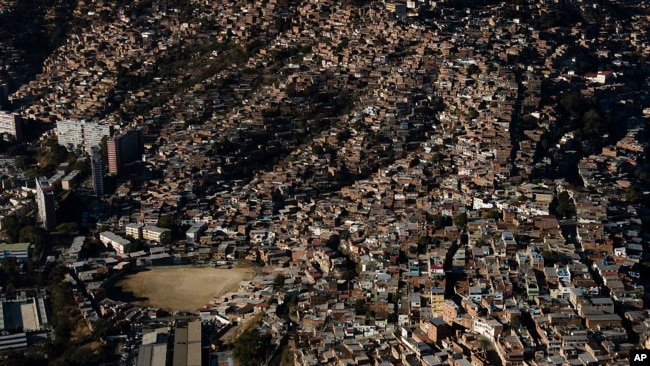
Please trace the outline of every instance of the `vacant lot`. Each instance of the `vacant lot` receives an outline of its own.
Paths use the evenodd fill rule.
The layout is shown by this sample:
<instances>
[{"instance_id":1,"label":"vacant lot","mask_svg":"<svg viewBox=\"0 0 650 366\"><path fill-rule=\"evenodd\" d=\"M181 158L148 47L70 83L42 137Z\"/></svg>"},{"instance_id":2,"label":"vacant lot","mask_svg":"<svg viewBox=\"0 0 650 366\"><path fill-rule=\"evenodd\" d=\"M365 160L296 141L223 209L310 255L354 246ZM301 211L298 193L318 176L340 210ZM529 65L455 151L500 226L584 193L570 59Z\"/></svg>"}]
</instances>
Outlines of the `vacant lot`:
<instances>
[{"instance_id":1,"label":"vacant lot","mask_svg":"<svg viewBox=\"0 0 650 366\"><path fill-rule=\"evenodd\" d=\"M114 297L141 306L156 306L168 311L200 308L209 303L212 298L237 289L240 281L252 279L255 274L253 270L245 268L220 269L210 268L167 268L165 269L154 269L127 275L115 285L115 290L121 294Z\"/></svg>"}]
</instances>

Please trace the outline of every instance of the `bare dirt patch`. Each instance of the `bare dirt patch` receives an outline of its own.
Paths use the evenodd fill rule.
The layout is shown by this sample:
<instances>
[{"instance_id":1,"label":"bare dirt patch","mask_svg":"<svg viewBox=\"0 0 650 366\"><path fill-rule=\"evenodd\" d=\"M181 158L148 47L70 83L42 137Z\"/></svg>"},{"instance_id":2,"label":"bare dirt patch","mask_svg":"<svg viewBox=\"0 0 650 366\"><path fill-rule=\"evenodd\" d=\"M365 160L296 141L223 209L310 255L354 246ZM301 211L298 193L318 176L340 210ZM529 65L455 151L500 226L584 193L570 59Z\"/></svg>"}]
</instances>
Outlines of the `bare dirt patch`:
<instances>
[{"instance_id":1,"label":"bare dirt patch","mask_svg":"<svg viewBox=\"0 0 650 366\"><path fill-rule=\"evenodd\" d=\"M220 339L224 344L231 344L244 332L249 329L258 327L261 323L264 315L260 313L260 314L246 318L238 325L232 328L225 333Z\"/></svg>"},{"instance_id":2,"label":"bare dirt patch","mask_svg":"<svg viewBox=\"0 0 650 366\"><path fill-rule=\"evenodd\" d=\"M114 285L124 294L128 294L131 303L141 306L155 306L167 311L193 309L205 306L213 298L238 289L240 281L253 279L255 272L250 269L246 268L219 269L207 268L175 268L155 269L129 274Z\"/></svg>"}]
</instances>

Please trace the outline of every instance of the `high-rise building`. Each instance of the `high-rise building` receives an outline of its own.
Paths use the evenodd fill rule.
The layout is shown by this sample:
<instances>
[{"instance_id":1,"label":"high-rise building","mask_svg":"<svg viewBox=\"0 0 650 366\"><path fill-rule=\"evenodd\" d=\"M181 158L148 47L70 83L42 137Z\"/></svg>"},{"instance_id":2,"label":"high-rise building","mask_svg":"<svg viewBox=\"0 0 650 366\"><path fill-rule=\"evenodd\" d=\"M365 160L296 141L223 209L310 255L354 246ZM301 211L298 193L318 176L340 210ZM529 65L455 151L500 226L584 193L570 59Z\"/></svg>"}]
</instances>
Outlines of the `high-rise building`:
<instances>
[{"instance_id":1,"label":"high-rise building","mask_svg":"<svg viewBox=\"0 0 650 366\"><path fill-rule=\"evenodd\" d=\"M65 146L68 150L73 151L79 147L83 147L83 121L57 121L56 133L59 145Z\"/></svg>"},{"instance_id":2,"label":"high-rise building","mask_svg":"<svg viewBox=\"0 0 650 366\"><path fill-rule=\"evenodd\" d=\"M86 123L84 126L84 149L90 154L92 154L92 148L100 145L103 138L105 137L109 138L111 135L112 129L110 125L103 123Z\"/></svg>"},{"instance_id":3,"label":"high-rise building","mask_svg":"<svg viewBox=\"0 0 650 366\"><path fill-rule=\"evenodd\" d=\"M8 112L0 111L0 134L5 133L12 135L16 141L22 141L23 136L22 125L22 120L19 114L13 113Z\"/></svg>"},{"instance_id":4,"label":"high-rise building","mask_svg":"<svg viewBox=\"0 0 650 366\"><path fill-rule=\"evenodd\" d=\"M73 151L80 147L89 154L92 154L92 147L100 145L102 138L111 136L111 126L105 123L82 121L57 121L57 136L59 144L65 147L70 151Z\"/></svg>"},{"instance_id":5,"label":"high-rise building","mask_svg":"<svg viewBox=\"0 0 650 366\"><path fill-rule=\"evenodd\" d=\"M143 150L143 134L141 129L135 129L115 136L107 141L108 168L108 172L112 174L118 174L125 164L138 160L142 154Z\"/></svg>"},{"instance_id":6,"label":"high-rise building","mask_svg":"<svg viewBox=\"0 0 650 366\"><path fill-rule=\"evenodd\" d=\"M103 167L103 163L101 154L100 150L98 146L94 146L92 149L91 163L92 175L93 188L94 192L97 196L102 196L104 193L104 184L103 177L104 179Z\"/></svg>"},{"instance_id":7,"label":"high-rise building","mask_svg":"<svg viewBox=\"0 0 650 366\"><path fill-rule=\"evenodd\" d=\"M112 138L107 141L107 150L108 172L110 174L118 174L121 167L121 157L120 138L116 136L116 137Z\"/></svg>"},{"instance_id":8,"label":"high-rise building","mask_svg":"<svg viewBox=\"0 0 650 366\"><path fill-rule=\"evenodd\" d=\"M44 228L49 231L53 230L56 225L55 196L54 187L53 188L45 177L36 178L36 196L39 218Z\"/></svg>"}]
</instances>

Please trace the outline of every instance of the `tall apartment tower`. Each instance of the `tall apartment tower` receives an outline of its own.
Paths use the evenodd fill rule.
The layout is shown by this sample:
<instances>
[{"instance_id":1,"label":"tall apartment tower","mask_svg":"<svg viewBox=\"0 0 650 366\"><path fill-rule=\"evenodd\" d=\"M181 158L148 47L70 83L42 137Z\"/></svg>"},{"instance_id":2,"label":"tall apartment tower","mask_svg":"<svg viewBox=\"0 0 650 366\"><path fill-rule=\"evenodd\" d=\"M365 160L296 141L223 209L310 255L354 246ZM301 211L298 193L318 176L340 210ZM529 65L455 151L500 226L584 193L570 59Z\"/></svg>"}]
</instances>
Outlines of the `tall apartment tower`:
<instances>
[{"instance_id":1,"label":"tall apartment tower","mask_svg":"<svg viewBox=\"0 0 650 366\"><path fill-rule=\"evenodd\" d=\"M8 112L0 111L0 133L6 133L13 136L17 142L21 142L23 138L22 121L20 115L13 113Z\"/></svg>"},{"instance_id":2,"label":"tall apartment tower","mask_svg":"<svg viewBox=\"0 0 650 366\"><path fill-rule=\"evenodd\" d=\"M45 177L36 178L36 198L39 217L44 228L49 231L53 230L56 225L55 196L54 189Z\"/></svg>"},{"instance_id":3,"label":"tall apartment tower","mask_svg":"<svg viewBox=\"0 0 650 366\"><path fill-rule=\"evenodd\" d=\"M92 148L91 164L93 188L94 192L97 196L102 196L104 193L104 184L103 163L100 149L97 145Z\"/></svg>"},{"instance_id":4,"label":"tall apartment tower","mask_svg":"<svg viewBox=\"0 0 650 366\"><path fill-rule=\"evenodd\" d=\"M141 157L143 150L143 134L141 129L135 129L115 136L107 141L108 171L111 174L119 174L124 165L136 161Z\"/></svg>"},{"instance_id":5,"label":"tall apartment tower","mask_svg":"<svg viewBox=\"0 0 650 366\"><path fill-rule=\"evenodd\" d=\"M92 147L99 146L103 137L109 137L111 134L111 126L104 123L82 121L57 121L57 138L59 144L65 147L70 151L73 151L79 147L80 147L89 154L92 154Z\"/></svg>"}]
</instances>

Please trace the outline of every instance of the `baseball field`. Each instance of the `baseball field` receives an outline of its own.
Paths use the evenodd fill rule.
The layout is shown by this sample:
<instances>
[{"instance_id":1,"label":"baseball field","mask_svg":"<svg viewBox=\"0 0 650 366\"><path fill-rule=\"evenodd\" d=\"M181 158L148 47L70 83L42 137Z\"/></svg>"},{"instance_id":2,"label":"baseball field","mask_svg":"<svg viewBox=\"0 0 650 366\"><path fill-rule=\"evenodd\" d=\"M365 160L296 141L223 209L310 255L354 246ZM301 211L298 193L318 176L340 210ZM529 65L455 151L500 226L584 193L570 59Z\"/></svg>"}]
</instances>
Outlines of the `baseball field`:
<instances>
[{"instance_id":1,"label":"baseball field","mask_svg":"<svg viewBox=\"0 0 650 366\"><path fill-rule=\"evenodd\" d=\"M253 279L255 273L252 269L244 268L219 269L207 267L195 268L175 268L153 269L129 274L115 284L113 291L115 298L132 303L139 306L155 306L167 311L193 309L205 306L212 298L238 289L240 281Z\"/></svg>"}]
</instances>

